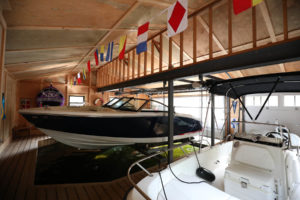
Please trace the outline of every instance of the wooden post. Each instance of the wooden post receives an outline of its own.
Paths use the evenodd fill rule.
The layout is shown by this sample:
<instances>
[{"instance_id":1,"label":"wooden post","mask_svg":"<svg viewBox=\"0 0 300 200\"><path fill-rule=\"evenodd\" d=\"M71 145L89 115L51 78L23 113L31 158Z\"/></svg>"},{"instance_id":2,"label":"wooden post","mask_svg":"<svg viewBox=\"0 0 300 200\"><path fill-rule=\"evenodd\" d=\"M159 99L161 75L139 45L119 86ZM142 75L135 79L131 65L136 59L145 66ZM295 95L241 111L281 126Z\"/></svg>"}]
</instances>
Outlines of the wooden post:
<instances>
[{"instance_id":1,"label":"wooden post","mask_svg":"<svg viewBox=\"0 0 300 200\"><path fill-rule=\"evenodd\" d=\"M283 26L284 40L287 40L288 38L288 26L287 11L287 0L282 0L283 12Z\"/></svg>"},{"instance_id":2,"label":"wooden post","mask_svg":"<svg viewBox=\"0 0 300 200\"><path fill-rule=\"evenodd\" d=\"M252 33L253 47L254 49L257 45L256 43L257 37L256 22L256 7L252 7Z\"/></svg>"},{"instance_id":3,"label":"wooden post","mask_svg":"<svg viewBox=\"0 0 300 200\"><path fill-rule=\"evenodd\" d=\"M136 78L135 77L135 50L133 50L133 54L132 67L132 79Z\"/></svg>"},{"instance_id":4,"label":"wooden post","mask_svg":"<svg viewBox=\"0 0 300 200\"><path fill-rule=\"evenodd\" d=\"M141 68L140 63L141 61L140 54L138 54L138 72L137 76L139 79L140 75L140 66Z\"/></svg>"},{"instance_id":5,"label":"wooden post","mask_svg":"<svg viewBox=\"0 0 300 200\"><path fill-rule=\"evenodd\" d=\"M128 54L128 60L127 73L127 80L131 79L130 78L130 62L131 64L130 57L130 51Z\"/></svg>"},{"instance_id":6,"label":"wooden post","mask_svg":"<svg viewBox=\"0 0 300 200\"><path fill-rule=\"evenodd\" d=\"M193 16L193 63L196 63L197 61L197 15Z\"/></svg>"},{"instance_id":7,"label":"wooden post","mask_svg":"<svg viewBox=\"0 0 300 200\"><path fill-rule=\"evenodd\" d=\"M213 32L213 19L212 6L210 6L209 9L209 59L212 59L213 55L213 36L212 38Z\"/></svg>"},{"instance_id":8,"label":"wooden post","mask_svg":"<svg viewBox=\"0 0 300 200\"><path fill-rule=\"evenodd\" d=\"M155 41L151 40L151 74L155 73L154 72L154 42Z\"/></svg>"},{"instance_id":9,"label":"wooden post","mask_svg":"<svg viewBox=\"0 0 300 200\"><path fill-rule=\"evenodd\" d=\"M183 40L184 40L183 36L183 32L181 32L180 35L180 67L184 66L183 65Z\"/></svg>"},{"instance_id":10,"label":"wooden post","mask_svg":"<svg viewBox=\"0 0 300 200\"><path fill-rule=\"evenodd\" d=\"M121 72L122 64L121 60L117 59L119 64L118 71L118 82L121 82L122 78L121 80Z\"/></svg>"},{"instance_id":11,"label":"wooden post","mask_svg":"<svg viewBox=\"0 0 300 200\"><path fill-rule=\"evenodd\" d=\"M91 90L90 92L92 84L92 79L91 75L92 75L91 71L88 72L89 78L89 83L88 92L88 96L89 106L91 102L91 96L90 98L91 94Z\"/></svg>"},{"instance_id":12,"label":"wooden post","mask_svg":"<svg viewBox=\"0 0 300 200\"><path fill-rule=\"evenodd\" d=\"M232 52L232 5L231 7L232 3L232 0L228 0L228 4L227 2L228 6L228 54L230 55Z\"/></svg>"},{"instance_id":13,"label":"wooden post","mask_svg":"<svg viewBox=\"0 0 300 200\"><path fill-rule=\"evenodd\" d=\"M172 39L173 38L169 37L169 64L168 68L169 70L173 68L172 63Z\"/></svg>"},{"instance_id":14,"label":"wooden post","mask_svg":"<svg viewBox=\"0 0 300 200\"><path fill-rule=\"evenodd\" d=\"M159 72L162 72L162 68L163 54L163 37L161 33L160 36L160 46L159 50L160 48L159 61Z\"/></svg>"},{"instance_id":15,"label":"wooden post","mask_svg":"<svg viewBox=\"0 0 300 200\"><path fill-rule=\"evenodd\" d=\"M126 76L125 67L125 60L124 59L122 60L123 64L122 77L122 81L125 81L125 74Z\"/></svg>"},{"instance_id":16,"label":"wooden post","mask_svg":"<svg viewBox=\"0 0 300 200\"><path fill-rule=\"evenodd\" d=\"M144 54L144 76L148 75L147 74L147 51L145 51Z\"/></svg>"}]
</instances>

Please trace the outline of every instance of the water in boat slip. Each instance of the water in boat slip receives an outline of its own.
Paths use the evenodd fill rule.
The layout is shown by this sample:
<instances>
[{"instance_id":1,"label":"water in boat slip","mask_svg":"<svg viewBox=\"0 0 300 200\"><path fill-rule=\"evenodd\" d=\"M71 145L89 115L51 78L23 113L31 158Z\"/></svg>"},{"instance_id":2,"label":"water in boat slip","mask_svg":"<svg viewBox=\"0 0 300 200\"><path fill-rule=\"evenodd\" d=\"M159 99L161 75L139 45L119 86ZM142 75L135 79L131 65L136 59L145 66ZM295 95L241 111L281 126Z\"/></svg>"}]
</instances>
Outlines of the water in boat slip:
<instances>
[{"instance_id":1,"label":"water in boat slip","mask_svg":"<svg viewBox=\"0 0 300 200\"><path fill-rule=\"evenodd\" d=\"M75 148L67 146L61 143L55 143L50 145L38 148L38 155L36 168L35 185L54 184L78 183L111 181L123 177L127 175L127 171L130 165L137 160L145 156L145 155L135 149L134 146L118 146L98 151L92 150L87 151L85 150L79 150ZM153 159L142 163L147 168L157 165L158 163L158 159ZM179 149L175 149L174 154L175 159L183 156L183 152ZM193 148L188 145L184 147L186 152L193 152ZM163 161L166 155L162 155L159 160ZM138 168L134 168L132 172L140 170Z\"/></svg>"}]
</instances>

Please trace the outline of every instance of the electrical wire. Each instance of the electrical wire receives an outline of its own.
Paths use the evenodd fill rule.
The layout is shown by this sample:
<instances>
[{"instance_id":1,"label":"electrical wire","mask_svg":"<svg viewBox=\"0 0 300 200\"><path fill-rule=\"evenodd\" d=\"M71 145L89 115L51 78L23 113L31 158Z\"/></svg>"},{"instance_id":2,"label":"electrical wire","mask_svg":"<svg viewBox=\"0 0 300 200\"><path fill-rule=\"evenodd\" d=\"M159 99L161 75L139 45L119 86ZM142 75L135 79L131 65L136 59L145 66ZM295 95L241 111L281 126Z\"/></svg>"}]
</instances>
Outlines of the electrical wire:
<instances>
[{"instance_id":1,"label":"electrical wire","mask_svg":"<svg viewBox=\"0 0 300 200\"><path fill-rule=\"evenodd\" d=\"M164 186L163 181L161 176L161 172L160 174L161 171L158 171L161 183L164 194L166 200L168 200L167 197Z\"/></svg>"}]
</instances>

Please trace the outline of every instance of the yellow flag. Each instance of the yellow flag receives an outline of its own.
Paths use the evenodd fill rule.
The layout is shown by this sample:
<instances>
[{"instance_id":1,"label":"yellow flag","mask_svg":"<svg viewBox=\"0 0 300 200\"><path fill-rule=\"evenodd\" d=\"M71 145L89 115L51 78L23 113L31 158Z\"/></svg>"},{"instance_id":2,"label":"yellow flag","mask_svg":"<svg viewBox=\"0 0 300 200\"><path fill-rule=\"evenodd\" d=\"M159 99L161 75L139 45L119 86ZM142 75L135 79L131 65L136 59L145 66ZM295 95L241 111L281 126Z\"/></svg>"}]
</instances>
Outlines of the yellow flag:
<instances>
[{"instance_id":1,"label":"yellow flag","mask_svg":"<svg viewBox=\"0 0 300 200\"><path fill-rule=\"evenodd\" d=\"M263 1L264 0L252 0L252 6L255 6Z\"/></svg>"}]
</instances>

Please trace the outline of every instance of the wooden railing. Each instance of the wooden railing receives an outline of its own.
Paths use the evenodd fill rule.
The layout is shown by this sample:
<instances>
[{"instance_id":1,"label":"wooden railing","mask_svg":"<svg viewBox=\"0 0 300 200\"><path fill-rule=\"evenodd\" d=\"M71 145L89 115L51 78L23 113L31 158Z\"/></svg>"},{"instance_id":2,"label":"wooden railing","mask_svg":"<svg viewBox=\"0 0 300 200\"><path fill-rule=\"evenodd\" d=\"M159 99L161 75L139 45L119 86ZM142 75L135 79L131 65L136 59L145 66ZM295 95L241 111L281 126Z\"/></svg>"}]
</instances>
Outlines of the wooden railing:
<instances>
[{"instance_id":1,"label":"wooden railing","mask_svg":"<svg viewBox=\"0 0 300 200\"><path fill-rule=\"evenodd\" d=\"M252 8L252 11L247 11L239 15L233 15L232 0L212 0L193 12L188 16L189 20L189 25L187 30L169 39L166 35L167 28L165 28L149 38L147 43L148 47L148 51L142 53L137 55L135 46L125 52L125 59L120 61L117 57L111 62L105 64L98 69L97 86L99 88L131 80L140 78L165 71L174 70L191 64L195 64L207 60L211 60L221 56L229 56L234 53L259 47L263 47L269 43L277 43L279 36L281 41L289 39L287 8L287 0L282 0L282 19L283 29L281 35L275 35L270 18L265 2L261 6L260 11L263 12L264 18L269 35L268 39L262 38L258 40L257 31L257 21L256 19L258 6ZM247 15L250 15L252 25L250 24L252 31L252 40L242 44L233 46L233 22L237 21L243 17L247 18ZM213 26L214 20L214 14L220 14L216 10L227 5L227 18L224 19L224 35L227 31L227 37L225 36L227 43L221 42L214 33ZM198 30L198 26L199 22L207 32L206 39ZM206 51L201 52L199 47L207 46ZM203 18L204 14L208 16L207 24ZM185 38L191 38L193 41L185 40ZM294 37L299 36L298 31ZM164 49L165 45L169 47ZM293 37L292 33L289 38Z\"/></svg>"}]
</instances>

